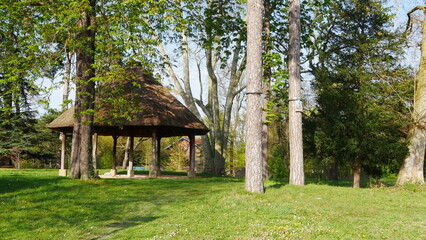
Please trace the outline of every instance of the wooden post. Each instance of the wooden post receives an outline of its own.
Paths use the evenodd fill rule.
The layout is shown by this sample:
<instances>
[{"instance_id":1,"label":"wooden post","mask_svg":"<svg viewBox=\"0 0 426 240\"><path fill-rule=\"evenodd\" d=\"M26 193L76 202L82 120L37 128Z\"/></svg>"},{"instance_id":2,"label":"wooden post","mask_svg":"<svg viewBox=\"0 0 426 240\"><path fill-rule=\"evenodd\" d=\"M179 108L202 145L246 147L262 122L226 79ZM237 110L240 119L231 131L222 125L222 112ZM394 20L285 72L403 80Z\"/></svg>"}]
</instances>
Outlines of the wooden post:
<instances>
[{"instance_id":1,"label":"wooden post","mask_svg":"<svg viewBox=\"0 0 426 240\"><path fill-rule=\"evenodd\" d=\"M96 133L93 134L93 139L92 144L93 142L92 153L93 166L95 174L96 175L98 175L97 166L97 150L98 138L98 134Z\"/></svg>"},{"instance_id":2,"label":"wooden post","mask_svg":"<svg viewBox=\"0 0 426 240\"><path fill-rule=\"evenodd\" d=\"M59 137L61 141L61 161L60 165L59 176L67 176L67 170L65 168L65 160L66 142L66 135L62 132L61 132Z\"/></svg>"},{"instance_id":3,"label":"wooden post","mask_svg":"<svg viewBox=\"0 0 426 240\"><path fill-rule=\"evenodd\" d=\"M194 135L190 135L189 137L190 149L190 164L188 173L188 177L190 178L194 178L196 176L195 165L195 137Z\"/></svg>"},{"instance_id":4,"label":"wooden post","mask_svg":"<svg viewBox=\"0 0 426 240\"><path fill-rule=\"evenodd\" d=\"M112 159L113 157L112 161L111 176L116 176L117 174L116 164L117 156L116 157L117 153L117 144L118 136L116 135L111 136L113 137L113 148Z\"/></svg>"},{"instance_id":5,"label":"wooden post","mask_svg":"<svg viewBox=\"0 0 426 240\"><path fill-rule=\"evenodd\" d=\"M127 174L128 177L133 177L134 175L133 165L134 155L134 137L132 136L130 136L130 141L129 158L129 164Z\"/></svg>"},{"instance_id":6,"label":"wooden post","mask_svg":"<svg viewBox=\"0 0 426 240\"><path fill-rule=\"evenodd\" d=\"M158 137L157 140L157 149L156 154L157 156L156 155L157 162L156 160L157 165L156 166L157 176L160 176L161 174L161 137Z\"/></svg>"},{"instance_id":7,"label":"wooden post","mask_svg":"<svg viewBox=\"0 0 426 240\"><path fill-rule=\"evenodd\" d=\"M158 147L157 136L156 132L153 132L152 135L152 157L150 169L149 173L149 177L152 178L157 178L158 176L158 169L157 161L160 161L157 159L158 155Z\"/></svg>"}]
</instances>

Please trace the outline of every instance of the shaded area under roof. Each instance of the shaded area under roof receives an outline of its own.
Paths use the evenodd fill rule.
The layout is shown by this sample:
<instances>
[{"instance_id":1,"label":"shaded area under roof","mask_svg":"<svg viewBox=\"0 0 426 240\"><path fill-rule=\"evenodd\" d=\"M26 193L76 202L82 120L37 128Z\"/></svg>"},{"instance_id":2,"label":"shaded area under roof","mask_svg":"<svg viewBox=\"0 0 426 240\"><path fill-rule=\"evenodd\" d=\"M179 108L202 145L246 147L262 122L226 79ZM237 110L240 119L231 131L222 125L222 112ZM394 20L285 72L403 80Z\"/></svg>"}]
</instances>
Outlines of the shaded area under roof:
<instances>
[{"instance_id":1,"label":"shaded area under roof","mask_svg":"<svg viewBox=\"0 0 426 240\"><path fill-rule=\"evenodd\" d=\"M137 108L142 110L134 112L132 120L119 120L111 118L119 109L127 108L123 105L122 108L113 102L109 103L102 100L103 98L107 99L110 96L107 91L98 93L96 103L94 127L94 133L107 136L120 136L151 137L154 131L160 137L182 136L193 135L205 135L210 130L194 114L175 98L167 89L157 82L149 75L145 73L139 65L135 65L127 68L125 78L119 82L112 81L106 89L116 88L115 90L122 90L122 97L134 104L133 109ZM74 121L74 106L63 113L46 127L59 132L72 133Z\"/></svg>"}]
</instances>

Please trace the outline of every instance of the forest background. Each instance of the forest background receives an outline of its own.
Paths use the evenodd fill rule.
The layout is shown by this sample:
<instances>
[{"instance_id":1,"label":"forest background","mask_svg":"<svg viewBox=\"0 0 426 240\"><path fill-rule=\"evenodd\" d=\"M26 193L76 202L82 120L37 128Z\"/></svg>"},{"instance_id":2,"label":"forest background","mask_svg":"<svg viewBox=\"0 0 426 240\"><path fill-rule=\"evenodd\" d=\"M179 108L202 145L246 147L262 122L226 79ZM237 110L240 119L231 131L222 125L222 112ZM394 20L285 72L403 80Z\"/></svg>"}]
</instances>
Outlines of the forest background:
<instances>
[{"instance_id":1,"label":"forest background","mask_svg":"<svg viewBox=\"0 0 426 240\"><path fill-rule=\"evenodd\" d=\"M416 68L419 62L420 16L412 34L405 35L406 13L415 6L424 4L420 1L392 1L362 0L340 1L312 0L302 2L302 59L305 160L305 173L308 177L338 179L350 177L356 169L363 169L363 176L373 179L397 174L407 152L407 135L410 127ZM212 131L203 140L206 173L235 174L237 169L244 166L245 53L245 1L123 1L121 5L113 1L100 1L97 6L96 84L98 88L118 74L128 61L139 61L180 97L187 107L206 123ZM69 96L75 73L75 50L81 43L75 41L74 34L78 31L74 23L81 15L81 11L87 1L3 1L1 3L1 110L2 115L0 151L3 166L12 164L18 167L57 167L59 145L58 136L44 127L72 102ZM266 8L264 22L264 89L267 130L269 134L268 161L270 178L288 177L287 100L287 67L288 31L287 2L265 0ZM111 139L101 139L99 168L109 166ZM59 105L51 104L41 111L40 103L46 104L50 101L61 104L61 110L51 108ZM141 142L140 159L148 151ZM172 158L164 158L164 165L174 165ZM126 139L122 139L122 155L124 160ZM52 95L54 89L61 89L62 96Z\"/></svg>"}]
</instances>

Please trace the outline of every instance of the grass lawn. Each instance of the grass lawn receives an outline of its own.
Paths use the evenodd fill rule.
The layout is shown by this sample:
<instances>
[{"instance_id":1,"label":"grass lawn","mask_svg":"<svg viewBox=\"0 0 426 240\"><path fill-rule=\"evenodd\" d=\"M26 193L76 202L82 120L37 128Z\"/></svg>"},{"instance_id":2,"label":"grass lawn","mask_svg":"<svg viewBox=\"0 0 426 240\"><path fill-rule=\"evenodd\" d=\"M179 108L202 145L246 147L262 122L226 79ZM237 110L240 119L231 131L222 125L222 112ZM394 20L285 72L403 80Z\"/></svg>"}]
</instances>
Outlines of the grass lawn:
<instances>
[{"instance_id":1,"label":"grass lawn","mask_svg":"<svg viewBox=\"0 0 426 240\"><path fill-rule=\"evenodd\" d=\"M297 187L275 182L266 182L266 193L262 195L250 194L244 191L244 180L229 178L166 179L113 179L82 181L57 176L58 170L24 170L0 169L0 239L411 239L426 239L426 187L416 185L399 188L394 187L353 189L349 187L323 184L309 184L303 187Z\"/></svg>"}]
</instances>

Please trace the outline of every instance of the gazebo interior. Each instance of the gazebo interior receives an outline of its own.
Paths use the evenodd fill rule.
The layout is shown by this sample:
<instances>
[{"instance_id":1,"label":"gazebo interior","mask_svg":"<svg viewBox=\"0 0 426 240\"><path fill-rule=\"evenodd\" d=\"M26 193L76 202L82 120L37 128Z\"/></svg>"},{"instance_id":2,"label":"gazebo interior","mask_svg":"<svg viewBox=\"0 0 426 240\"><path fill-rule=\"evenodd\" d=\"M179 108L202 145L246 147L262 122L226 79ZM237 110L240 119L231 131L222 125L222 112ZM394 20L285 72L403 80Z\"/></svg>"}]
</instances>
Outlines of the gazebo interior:
<instances>
[{"instance_id":1,"label":"gazebo interior","mask_svg":"<svg viewBox=\"0 0 426 240\"><path fill-rule=\"evenodd\" d=\"M180 136L188 136L190 140L190 149L188 177L195 177L195 135L205 135L210 130L194 114L181 103L164 87L151 76L145 72L139 64L136 64L126 68L125 75L120 82L114 81L110 82L105 89L98 90L95 106L93 129L93 158L94 168L97 168L96 164L97 140L98 135L105 136L112 136L113 140L113 153L112 166L110 176L117 176L117 143L118 137L130 137L129 162L127 170L127 177L134 177L133 162L134 157L133 150L135 137L152 137L152 156L149 177L154 178L160 176L160 158L161 138L165 137ZM59 175L66 176L68 171L65 168L65 148L67 135L72 135L73 130L75 109L71 107L48 125L49 128L60 133L60 138L62 143L61 154L61 167L59 171ZM114 102L109 102L103 101L104 96L108 98L110 89L122 91L121 97L126 100L125 103L133 103L132 121L127 118L113 117L118 113L127 106L119 106ZM133 109L140 109L136 111Z\"/></svg>"}]
</instances>

